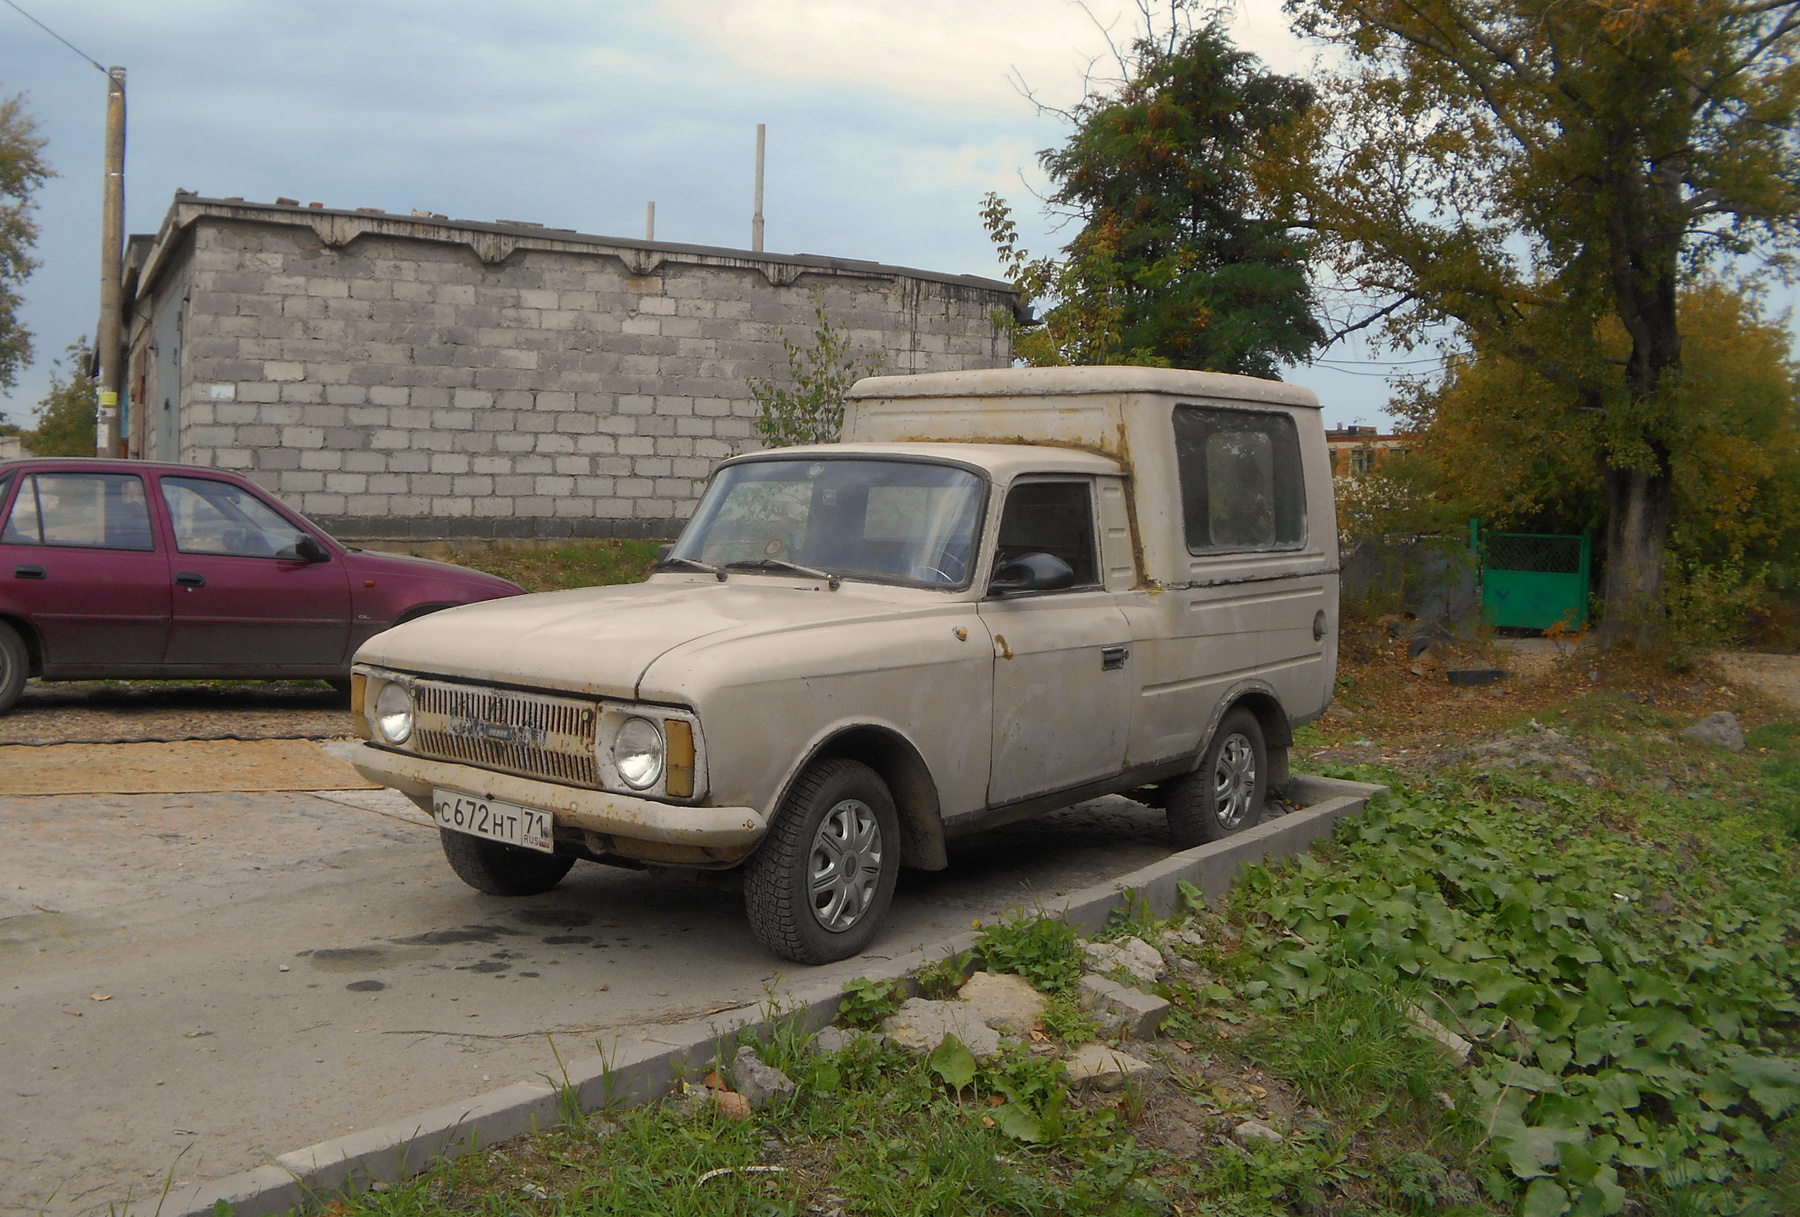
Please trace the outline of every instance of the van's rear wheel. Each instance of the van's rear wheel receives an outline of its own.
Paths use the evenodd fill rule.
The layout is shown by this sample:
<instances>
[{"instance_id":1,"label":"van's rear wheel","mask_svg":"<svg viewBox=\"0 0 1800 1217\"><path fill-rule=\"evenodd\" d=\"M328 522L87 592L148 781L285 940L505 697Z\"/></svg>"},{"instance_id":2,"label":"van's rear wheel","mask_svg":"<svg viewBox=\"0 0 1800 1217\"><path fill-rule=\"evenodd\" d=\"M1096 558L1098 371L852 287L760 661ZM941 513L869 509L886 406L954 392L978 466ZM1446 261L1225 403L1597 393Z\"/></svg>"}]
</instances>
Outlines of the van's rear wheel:
<instances>
[{"instance_id":1,"label":"van's rear wheel","mask_svg":"<svg viewBox=\"0 0 1800 1217\"><path fill-rule=\"evenodd\" d=\"M488 895L514 897L537 895L553 889L571 869L575 859L511 845L440 827L440 836L445 855L455 873L468 885Z\"/></svg>"},{"instance_id":2,"label":"van's rear wheel","mask_svg":"<svg viewBox=\"0 0 1800 1217\"><path fill-rule=\"evenodd\" d=\"M1168 787L1167 818L1177 848L1187 848L1222 839L1259 821L1267 792L1269 775L1266 745L1258 719L1245 708L1231 711L1220 724L1199 769Z\"/></svg>"},{"instance_id":3,"label":"van's rear wheel","mask_svg":"<svg viewBox=\"0 0 1800 1217\"><path fill-rule=\"evenodd\" d=\"M876 772L856 761L831 758L806 770L778 811L766 837L745 866L746 912L756 938L775 954L798 963L824 964L856 955L870 942L890 902L897 882L900 841L899 823L890 792Z\"/></svg>"}]
</instances>

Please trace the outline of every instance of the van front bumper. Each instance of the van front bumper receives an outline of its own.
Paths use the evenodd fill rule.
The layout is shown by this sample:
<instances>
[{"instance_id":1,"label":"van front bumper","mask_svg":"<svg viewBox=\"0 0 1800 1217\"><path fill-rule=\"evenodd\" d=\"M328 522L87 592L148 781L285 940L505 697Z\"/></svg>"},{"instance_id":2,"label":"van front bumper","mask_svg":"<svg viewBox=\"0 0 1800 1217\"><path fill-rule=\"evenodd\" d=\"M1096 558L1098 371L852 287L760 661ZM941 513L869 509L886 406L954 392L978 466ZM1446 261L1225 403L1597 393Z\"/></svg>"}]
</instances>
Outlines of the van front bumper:
<instances>
[{"instance_id":1,"label":"van front bumper","mask_svg":"<svg viewBox=\"0 0 1800 1217\"><path fill-rule=\"evenodd\" d=\"M558 826L574 827L606 840L589 842L598 852L617 853L642 860L706 865L733 862L747 856L767 831L767 820L754 808L678 805L609 792L573 787L382 749L364 743L348 758L356 771L369 780L400 791L428 811L436 788L550 812Z\"/></svg>"}]
</instances>

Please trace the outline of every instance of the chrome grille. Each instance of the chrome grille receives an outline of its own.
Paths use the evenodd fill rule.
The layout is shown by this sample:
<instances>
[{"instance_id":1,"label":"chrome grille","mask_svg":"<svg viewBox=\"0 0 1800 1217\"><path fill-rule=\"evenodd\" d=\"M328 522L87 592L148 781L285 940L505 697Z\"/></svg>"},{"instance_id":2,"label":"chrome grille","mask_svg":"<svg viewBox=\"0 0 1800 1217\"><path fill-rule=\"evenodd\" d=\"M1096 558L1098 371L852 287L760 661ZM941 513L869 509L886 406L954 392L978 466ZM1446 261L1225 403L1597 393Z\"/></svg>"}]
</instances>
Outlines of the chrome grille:
<instances>
[{"instance_id":1,"label":"chrome grille","mask_svg":"<svg viewBox=\"0 0 1800 1217\"><path fill-rule=\"evenodd\" d=\"M412 746L426 756L567 784L592 787L601 785L594 753L598 705L573 699L438 682L421 680L414 684L415 722Z\"/></svg>"}]
</instances>

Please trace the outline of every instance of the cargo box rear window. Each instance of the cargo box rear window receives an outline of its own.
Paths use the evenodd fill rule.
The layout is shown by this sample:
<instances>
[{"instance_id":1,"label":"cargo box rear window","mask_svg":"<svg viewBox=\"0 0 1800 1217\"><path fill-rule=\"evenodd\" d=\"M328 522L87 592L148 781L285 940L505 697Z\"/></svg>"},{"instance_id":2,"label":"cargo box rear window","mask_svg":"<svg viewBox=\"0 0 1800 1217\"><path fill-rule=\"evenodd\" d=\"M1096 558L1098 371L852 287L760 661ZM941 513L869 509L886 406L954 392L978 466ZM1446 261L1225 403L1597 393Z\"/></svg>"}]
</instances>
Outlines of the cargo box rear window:
<instances>
[{"instance_id":1,"label":"cargo box rear window","mask_svg":"<svg viewBox=\"0 0 1800 1217\"><path fill-rule=\"evenodd\" d=\"M1297 429L1287 414L1220 409L1185 405L1175 407L1173 420L1188 550L1193 555L1296 548L1306 543L1305 496Z\"/></svg>"}]
</instances>

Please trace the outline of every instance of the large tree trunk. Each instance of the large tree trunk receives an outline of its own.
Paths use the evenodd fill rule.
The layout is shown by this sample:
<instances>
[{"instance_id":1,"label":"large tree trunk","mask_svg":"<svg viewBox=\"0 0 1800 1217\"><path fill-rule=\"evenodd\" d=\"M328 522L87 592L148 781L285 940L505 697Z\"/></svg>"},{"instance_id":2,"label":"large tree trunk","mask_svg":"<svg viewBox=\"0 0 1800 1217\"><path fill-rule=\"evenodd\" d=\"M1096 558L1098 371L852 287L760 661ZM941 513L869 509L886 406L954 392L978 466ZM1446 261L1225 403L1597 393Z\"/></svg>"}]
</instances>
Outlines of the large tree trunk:
<instances>
[{"instance_id":1,"label":"large tree trunk","mask_svg":"<svg viewBox=\"0 0 1800 1217\"><path fill-rule=\"evenodd\" d=\"M1616 314L1632 341L1626 368L1627 389L1642 417L1655 418L1661 411L1653 407L1680 370L1682 341L1678 324L1680 225L1668 222L1668 215L1680 213L1680 176L1666 164L1652 172L1641 196L1636 189L1622 190L1609 219L1612 242L1610 254ZM1626 641L1644 649L1659 641L1667 621L1662 602L1663 564L1674 487L1670 452L1652 423L1626 446L1632 467L1642 463L1643 448L1649 449L1649 468L1624 467L1608 459L1604 467L1609 499L1604 584L1604 617L1598 636L1603 647Z\"/></svg>"},{"instance_id":2,"label":"large tree trunk","mask_svg":"<svg viewBox=\"0 0 1800 1217\"><path fill-rule=\"evenodd\" d=\"M1663 563L1673 485L1666 458L1659 454L1659 469L1654 473L1608 467L1605 472L1609 496L1605 569L1603 588L1604 614L1598 637L1604 647L1625 641L1642 648L1655 644L1666 622L1661 600Z\"/></svg>"}]
</instances>

